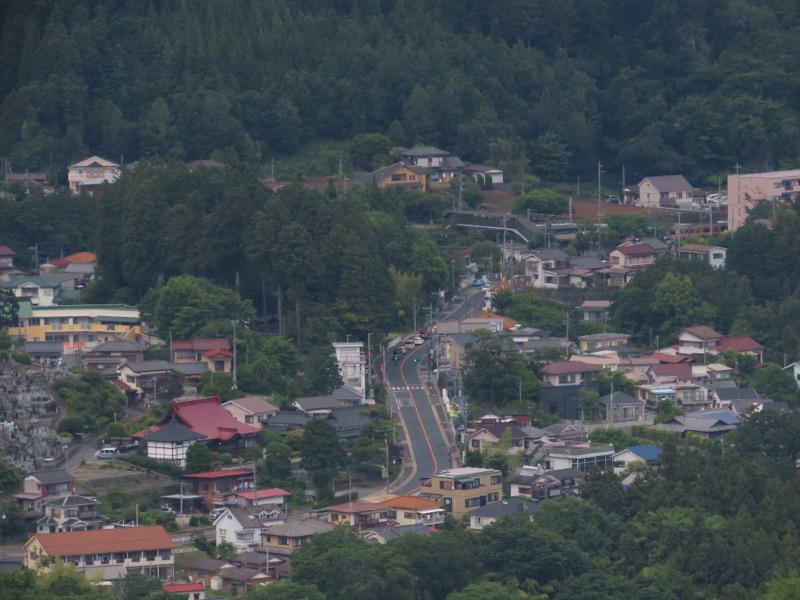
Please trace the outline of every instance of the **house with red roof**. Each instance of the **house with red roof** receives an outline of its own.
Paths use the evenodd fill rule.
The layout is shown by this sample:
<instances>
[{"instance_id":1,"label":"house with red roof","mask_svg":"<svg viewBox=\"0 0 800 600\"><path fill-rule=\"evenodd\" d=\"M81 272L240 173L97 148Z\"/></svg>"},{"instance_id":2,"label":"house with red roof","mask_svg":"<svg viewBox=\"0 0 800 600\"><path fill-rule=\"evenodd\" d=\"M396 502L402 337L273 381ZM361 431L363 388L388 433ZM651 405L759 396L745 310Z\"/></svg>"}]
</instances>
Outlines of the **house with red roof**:
<instances>
[{"instance_id":1,"label":"house with red roof","mask_svg":"<svg viewBox=\"0 0 800 600\"><path fill-rule=\"evenodd\" d=\"M280 488L266 488L268 489L240 491L236 493L236 500L240 505L247 506L254 506L279 509L285 513L288 512L288 503L291 497L291 493Z\"/></svg>"},{"instance_id":2,"label":"house with red roof","mask_svg":"<svg viewBox=\"0 0 800 600\"><path fill-rule=\"evenodd\" d=\"M215 450L238 452L254 442L255 437L260 434L261 428L237 421L222 405L219 396L211 396L189 400L173 402L168 413L157 423L142 431L136 433L133 437L142 438L148 434L162 428L173 419L190 430L203 436L202 442L208 444Z\"/></svg>"},{"instance_id":3,"label":"house with red roof","mask_svg":"<svg viewBox=\"0 0 800 600\"><path fill-rule=\"evenodd\" d=\"M389 509L388 518L397 522L399 526L418 524L429 526L435 526L444 523L446 512L439 502L431 499L412 495L401 495L385 499L378 502Z\"/></svg>"},{"instance_id":4,"label":"house with red roof","mask_svg":"<svg viewBox=\"0 0 800 600\"><path fill-rule=\"evenodd\" d=\"M230 341L226 338L206 338L191 340L174 340L171 345L172 362L178 363L195 362L204 362L206 354L211 351L231 351L231 346Z\"/></svg>"},{"instance_id":5,"label":"house with red roof","mask_svg":"<svg viewBox=\"0 0 800 600\"><path fill-rule=\"evenodd\" d=\"M71 564L89 578L98 577L104 581L113 581L132 572L168 580L173 578L175 544L165 529L160 526L135 527L35 534L23 545L24 565L38 574L48 573L55 559Z\"/></svg>"},{"instance_id":6,"label":"house with red roof","mask_svg":"<svg viewBox=\"0 0 800 600\"><path fill-rule=\"evenodd\" d=\"M726 350L732 350L744 354L756 357L759 362L763 362L763 357L764 347L752 338L745 336L736 336L732 337L726 337L721 340L717 346L717 351L722 352Z\"/></svg>"},{"instance_id":7,"label":"house with red roof","mask_svg":"<svg viewBox=\"0 0 800 600\"><path fill-rule=\"evenodd\" d=\"M205 600L205 585L201 582L196 582L194 583L184 583L166 584L161 588L165 593L180 595L181 599L196 600Z\"/></svg>"}]
</instances>

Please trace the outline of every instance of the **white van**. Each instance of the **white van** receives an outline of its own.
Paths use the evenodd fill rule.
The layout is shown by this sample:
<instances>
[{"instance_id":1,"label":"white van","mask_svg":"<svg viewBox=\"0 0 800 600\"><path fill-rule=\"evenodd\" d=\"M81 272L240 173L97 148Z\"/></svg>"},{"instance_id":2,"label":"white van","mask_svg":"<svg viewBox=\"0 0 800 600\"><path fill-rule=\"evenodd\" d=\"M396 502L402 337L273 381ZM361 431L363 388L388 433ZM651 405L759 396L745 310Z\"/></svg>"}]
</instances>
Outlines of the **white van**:
<instances>
[{"instance_id":1,"label":"white van","mask_svg":"<svg viewBox=\"0 0 800 600\"><path fill-rule=\"evenodd\" d=\"M105 447L97 452L96 457L101 460L114 458L118 453L117 448L113 447Z\"/></svg>"}]
</instances>

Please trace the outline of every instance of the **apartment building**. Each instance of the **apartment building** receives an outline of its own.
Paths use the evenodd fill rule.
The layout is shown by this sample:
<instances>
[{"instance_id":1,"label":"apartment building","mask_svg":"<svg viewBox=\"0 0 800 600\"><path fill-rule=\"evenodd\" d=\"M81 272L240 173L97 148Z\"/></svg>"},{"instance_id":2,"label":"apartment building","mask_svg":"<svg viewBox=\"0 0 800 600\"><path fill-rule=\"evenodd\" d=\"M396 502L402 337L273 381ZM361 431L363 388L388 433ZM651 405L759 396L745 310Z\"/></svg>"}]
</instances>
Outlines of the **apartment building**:
<instances>
[{"instance_id":1,"label":"apartment building","mask_svg":"<svg viewBox=\"0 0 800 600\"><path fill-rule=\"evenodd\" d=\"M728 179L728 231L734 231L743 225L752 209L765 202L775 202L794 201L800 191L800 169L795 170L779 171L744 174L729 174Z\"/></svg>"},{"instance_id":2,"label":"apartment building","mask_svg":"<svg viewBox=\"0 0 800 600\"><path fill-rule=\"evenodd\" d=\"M458 519L474 508L497 502L502 498L502 474L500 470L466 467L441 471L429 478L422 479L420 496L437 501L448 512Z\"/></svg>"}]
</instances>

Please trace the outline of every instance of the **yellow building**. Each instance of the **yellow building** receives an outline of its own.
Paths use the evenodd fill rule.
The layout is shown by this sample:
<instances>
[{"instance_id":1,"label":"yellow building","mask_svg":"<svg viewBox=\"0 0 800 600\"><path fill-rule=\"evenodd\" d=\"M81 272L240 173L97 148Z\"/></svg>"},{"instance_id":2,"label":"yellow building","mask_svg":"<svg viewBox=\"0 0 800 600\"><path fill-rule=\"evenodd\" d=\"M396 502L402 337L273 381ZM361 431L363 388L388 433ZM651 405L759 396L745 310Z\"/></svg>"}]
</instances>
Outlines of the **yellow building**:
<instances>
[{"instance_id":1,"label":"yellow building","mask_svg":"<svg viewBox=\"0 0 800 600\"><path fill-rule=\"evenodd\" d=\"M51 341L62 342L65 354L91 350L101 343L123 339L135 341L142 332L139 312L136 307L120 304L32 306L29 302L20 302L17 327L9 327L9 335L13 338L21 338L28 342L41 341Z\"/></svg>"},{"instance_id":2,"label":"yellow building","mask_svg":"<svg viewBox=\"0 0 800 600\"><path fill-rule=\"evenodd\" d=\"M500 501L502 497L502 475L501 470L464 467L441 471L431 477L422 480L420 496L437 501L448 512L458 519L474 508Z\"/></svg>"}]
</instances>

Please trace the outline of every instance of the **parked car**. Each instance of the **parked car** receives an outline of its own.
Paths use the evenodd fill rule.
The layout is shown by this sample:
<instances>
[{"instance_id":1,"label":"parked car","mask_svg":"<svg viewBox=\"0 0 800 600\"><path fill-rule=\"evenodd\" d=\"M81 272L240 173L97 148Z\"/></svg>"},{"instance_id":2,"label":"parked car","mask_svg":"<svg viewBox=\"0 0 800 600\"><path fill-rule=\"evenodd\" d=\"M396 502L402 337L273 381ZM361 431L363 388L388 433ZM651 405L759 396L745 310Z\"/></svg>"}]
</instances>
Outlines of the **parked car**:
<instances>
[{"instance_id":1,"label":"parked car","mask_svg":"<svg viewBox=\"0 0 800 600\"><path fill-rule=\"evenodd\" d=\"M209 518L212 522L216 520L224 511L225 509L220 507L212 509L209 513Z\"/></svg>"},{"instance_id":2,"label":"parked car","mask_svg":"<svg viewBox=\"0 0 800 600\"><path fill-rule=\"evenodd\" d=\"M104 447L96 453L96 458L102 460L107 459L111 459L117 456L118 452L117 448L113 447Z\"/></svg>"},{"instance_id":3,"label":"parked car","mask_svg":"<svg viewBox=\"0 0 800 600\"><path fill-rule=\"evenodd\" d=\"M161 515L162 514L174 514L177 512L171 507L169 507L165 506L160 508Z\"/></svg>"},{"instance_id":4,"label":"parked car","mask_svg":"<svg viewBox=\"0 0 800 600\"><path fill-rule=\"evenodd\" d=\"M620 197L619 195L609 195L607 199L607 202L613 204L618 204L621 202Z\"/></svg>"},{"instance_id":5,"label":"parked car","mask_svg":"<svg viewBox=\"0 0 800 600\"><path fill-rule=\"evenodd\" d=\"M413 339L413 343L416 345L422 345L424 342L423 338L418 336Z\"/></svg>"},{"instance_id":6,"label":"parked car","mask_svg":"<svg viewBox=\"0 0 800 600\"><path fill-rule=\"evenodd\" d=\"M472 286L475 287L481 287L485 285L486 285L486 281L483 278L473 279Z\"/></svg>"}]
</instances>

